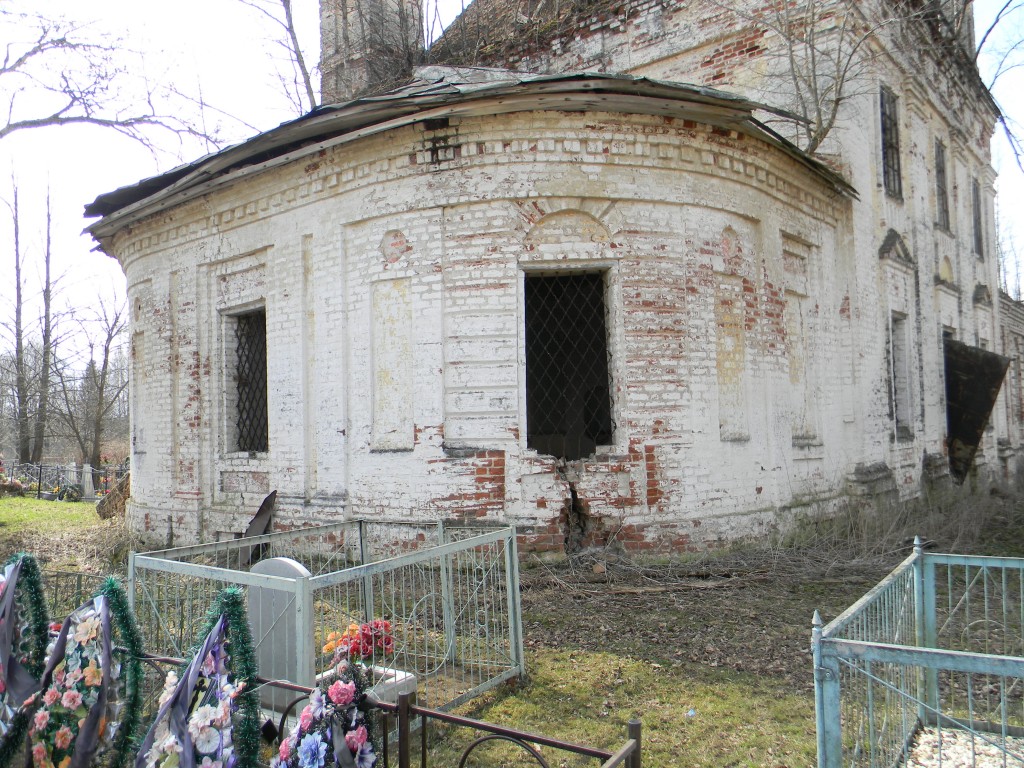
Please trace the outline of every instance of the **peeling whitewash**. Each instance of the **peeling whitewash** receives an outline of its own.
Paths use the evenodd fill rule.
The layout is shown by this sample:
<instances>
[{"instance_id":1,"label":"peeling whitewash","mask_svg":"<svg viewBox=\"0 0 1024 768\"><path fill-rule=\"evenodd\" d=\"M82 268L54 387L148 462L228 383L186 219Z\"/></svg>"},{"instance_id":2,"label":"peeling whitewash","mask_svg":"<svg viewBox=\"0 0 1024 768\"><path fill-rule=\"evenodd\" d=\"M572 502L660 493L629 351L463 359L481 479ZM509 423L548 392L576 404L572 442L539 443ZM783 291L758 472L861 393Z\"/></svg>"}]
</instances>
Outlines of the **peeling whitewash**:
<instances>
[{"instance_id":1,"label":"peeling whitewash","mask_svg":"<svg viewBox=\"0 0 1024 768\"><path fill-rule=\"evenodd\" d=\"M497 520L519 524L525 546L538 550L609 544L638 550L697 548L786 526L798 515L827 512L857 498L913 499L932 486L947 484L942 334L1020 358L1024 319L998 299L997 255L972 253L971 180L982 183L986 243L994 242L993 181L987 146L993 120L968 100L953 110L893 61L877 77L900 90L904 199L888 198L882 188L876 87L853 97L838 131L837 159L861 197L851 201L791 155L756 138L697 121L620 112L531 111L453 116L444 123L417 123L301 156L140 220L102 243L125 267L133 310L133 490L129 513L133 526L153 537L189 541L238 534L269 490L278 490L278 525L298 525L354 517ZM530 275L603 275L612 440L566 466L527 445L525 281ZM232 318L255 310L266 313L268 451L237 450ZM1022 414L1019 363L1015 363L975 462L982 477L1003 481L1015 475ZM615 48L604 29L602 67L699 82L704 52L654 56L690 27L666 24L655 48ZM937 138L949 146L950 229L934 227L935 184L929 158ZM551 70L586 57L568 45L548 51L533 65ZM745 70L729 70L736 88L756 92L758 80Z\"/></svg>"}]
</instances>

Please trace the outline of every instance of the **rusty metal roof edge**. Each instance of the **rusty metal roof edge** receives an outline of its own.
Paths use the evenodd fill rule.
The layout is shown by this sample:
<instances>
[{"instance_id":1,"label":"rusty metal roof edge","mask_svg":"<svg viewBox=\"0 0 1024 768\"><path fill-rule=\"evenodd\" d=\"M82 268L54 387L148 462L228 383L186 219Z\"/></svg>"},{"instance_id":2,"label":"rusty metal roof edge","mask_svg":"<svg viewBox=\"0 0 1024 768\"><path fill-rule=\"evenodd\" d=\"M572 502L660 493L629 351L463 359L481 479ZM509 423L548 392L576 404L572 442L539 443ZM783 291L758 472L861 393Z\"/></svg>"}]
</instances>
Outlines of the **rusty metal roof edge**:
<instances>
[{"instance_id":1,"label":"rusty metal roof edge","mask_svg":"<svg viewBox=\"0 0 1024 768\"><path fill-rule=\"evenodd\" d=\"M206 187L208 182L266 154L272 160L319 150L324 144L344 143L349 132L359 137L426 119L421 113L443 111L462 103L505 97L520 92L525 96L542 96L565 91L567 95L600 92L651 99L702 104L735 113L738 120L729 123L748 123L755 133L829 180L842 193L855 196L856 192L839 175L752 117L752 110L766 110L776 114L786 114L732 94L698 86L627 75L586 72L551 75L526 75L509 71L510 78L462 92L444 80L416 81L386 94L366 97L335 105L326 105L242 142L167 172L99 196L85 208L86 217L103 217L85 229L97 239L151 210L161 210L160 201L172 196L181 203L180 193L196 187ZM259 169L270 167L266 161L253 163ZM549 105L537 104L538 109L552 109ZM328 141L315 141L324 136Z\"/></svg>"}]
</instances>

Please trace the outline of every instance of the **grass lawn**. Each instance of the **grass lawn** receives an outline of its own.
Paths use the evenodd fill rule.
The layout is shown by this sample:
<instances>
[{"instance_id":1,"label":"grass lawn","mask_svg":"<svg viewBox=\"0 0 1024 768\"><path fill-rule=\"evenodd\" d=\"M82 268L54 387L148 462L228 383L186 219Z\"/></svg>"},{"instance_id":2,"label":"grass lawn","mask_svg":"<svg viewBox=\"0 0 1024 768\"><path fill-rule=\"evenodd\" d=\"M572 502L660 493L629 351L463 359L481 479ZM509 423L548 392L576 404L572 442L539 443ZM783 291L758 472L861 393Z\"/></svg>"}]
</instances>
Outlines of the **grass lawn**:
<instances>
[{"instance_id":1,"label":"grass lawn","mask_svg":"<svg viewBox=\"0 0 1024 768\"><path fill-rule=\"evenodd\" d=\"M27 496L0 498L0 560L5 561L12 554L23 551L34 554L44 569L107 572L123 575L127 552L126 546L128 539L123 523L115 520L105 521L99 518L93 502L73 502L40 500Z\"/></svg>"},{"instance_id":2,"label":"grass lawn","mask_svg":"<svg viewBox=\"0 0 1024 768\"><path fill-rule=\"evenodd\" d=\"M0 540L5 542L11 537L44 536L54 533L74 531L82 532L95 527L101 522L96 514L94 503L37 500L33 496L0 498Z\"/></svg>"}]
</instances>

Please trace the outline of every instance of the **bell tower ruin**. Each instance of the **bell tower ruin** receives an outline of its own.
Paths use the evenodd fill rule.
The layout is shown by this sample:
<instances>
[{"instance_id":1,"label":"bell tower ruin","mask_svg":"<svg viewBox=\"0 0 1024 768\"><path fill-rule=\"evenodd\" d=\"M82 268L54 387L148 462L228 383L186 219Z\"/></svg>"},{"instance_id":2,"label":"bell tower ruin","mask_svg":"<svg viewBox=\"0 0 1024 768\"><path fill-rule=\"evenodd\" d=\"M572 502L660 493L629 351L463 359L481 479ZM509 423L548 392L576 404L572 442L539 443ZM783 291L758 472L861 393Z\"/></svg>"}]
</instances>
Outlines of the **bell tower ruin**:
<instances>
[{"instance_id":1,"label":"bell tower ruin","mask_svg":"<svg viewBox=\"0 0 1024 768\"><path fill-rule=\"evenodd\" d=\"M421 61L423 53L423 9L419 0L321 0L321 32L322 104L330 104L385 90L399 84L410 76L413 67Z\"/></svg>"}]
</instances>

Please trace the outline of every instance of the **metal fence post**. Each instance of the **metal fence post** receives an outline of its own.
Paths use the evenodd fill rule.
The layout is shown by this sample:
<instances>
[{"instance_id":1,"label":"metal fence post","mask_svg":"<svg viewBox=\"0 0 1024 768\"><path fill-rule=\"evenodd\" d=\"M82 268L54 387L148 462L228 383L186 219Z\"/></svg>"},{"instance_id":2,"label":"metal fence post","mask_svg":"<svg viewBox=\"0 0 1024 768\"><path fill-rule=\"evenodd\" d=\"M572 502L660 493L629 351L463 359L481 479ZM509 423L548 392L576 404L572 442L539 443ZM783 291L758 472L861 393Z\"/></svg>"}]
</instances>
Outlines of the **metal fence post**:
<instances>
[{"instance_id":1,"label":"metal fence post","mask_svg":"<svg viewBox=\"0 0 1024 768\"><path fill-rule=\"evenodd\" d=\"M403 692L398 695L398 754L399 768L411 768L410 707L410 694Z\"/></svg>"},{"instance_id":2,"label":"metal fence post","mask_svg":"<svg viewBox=\"0 0 1024 768\"><path fill-rule=\"evenodd\" d=\"M812 652L814 668L814 683L818 764L818 768L839 768L842 764L842 737L840 717L840 686L838 661L825 652L822 635L822 622L819 612L815 611L812 622Z\"/></svg>"},{"instance_id":3,"label":"metal fence post","mask_svg":"<svg viewBox=\"0 0 1024 768\"><path fill-rule=\"evenodd\" d=\"M936 588L936 569L934 561L924 553L921 541L918 537L915 541L915 554L919 554L919 559L915 563L915 579L920 578L921 584L920 602L921 606L919 614L923 629L923 633L918 645L923 648L934 649L938 647L936 616L937 605ZM938 670L932 667L921 670L925 686L919 713L925 723L933 722L939 710ZM931 710L926 712L926 705Z\"/></svg>"},{"instance_id":4,"label":"metal fence post","mask_svg":"<svg viewBox=\"0 0 1024 768\"><path fill-rule=\"evenodd\" d=\"M629 738L635 740L636 746L629 760L628 768L641 768L642 725L639 720L633 719L628 722L628 728L627 733Z\"/></svg>"},{"instance_id":5,"label":"metal fence post","mask_svg":"<svg viewBox=\"0 0 1024 768\"><path fill-rule=\"evenodd\" d=\"M41 463L38 468L37 479L37 499L41 499L42 477L43 468Z\"/></svg>"},{"instance_id":6,"label":"metal fence post","mask_svg":"<svg viewBox=\"0 0 1024 768\"><path fill-rule=\"evenodd\" d=\"M130 551L128 557L128 568L126 588L129 607L132 614L135 615L135 588L136 584L135 563L136 552Z\"/></svg>"},{"instance_id":7,"label":"metal fence post","mask_svg":"<svg viewBox=\"0 0 1024 768\"><path fill-rule=\"evenodd\" d=\"M517 541L517 534L515 526L510 526L508 536L505 540L505 558L507 601L508 621L512 660L517 665L520 676L525 673L522 622L519 610L520 605L519 596L520 587L519 580Z\"/></svg>"},{"instance_id":8,"label":"metal fence post","mask_svg":"<svg viewBox=\"0 0 1024 768\"><path fill-rule=\"evenodd\" d=\"M295 648L297 663L297 669L302 679L295 681L302 685L314 686L316 682L314 630L313 599L309 578L302 576L294 579L296 613L295 618Z\"/></svg>"},{"instance_id":9,"label":"metal fence post","mask_svg":"<svg viewBox=\"0 0 1024 768\"><path fill-rule=\"evenodd\" d=\"M373 620L374 615L373 604L373 591L372 576L364 575L362 579L363 604L364 621L370 624ZM365 565L369 563L366 541L365 521L361 519L358 522L359 546L361 565Z\"/></svg>"},{"instance_id":10,"label":"metal fence post","mask_svg":"<svg viewBox=\"0 0 1024 768\"><path fill-rule=\"evenodd\" d=\"M453 663L456 659L455 645L456 635L453 590L450 555L443 555L439 562L439 575L442 599L442 610L446 649L445 658ZM437 526L438 546L445 544L445 529L443 520L439 520Z\"/></svg>"}]
</instances>

